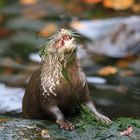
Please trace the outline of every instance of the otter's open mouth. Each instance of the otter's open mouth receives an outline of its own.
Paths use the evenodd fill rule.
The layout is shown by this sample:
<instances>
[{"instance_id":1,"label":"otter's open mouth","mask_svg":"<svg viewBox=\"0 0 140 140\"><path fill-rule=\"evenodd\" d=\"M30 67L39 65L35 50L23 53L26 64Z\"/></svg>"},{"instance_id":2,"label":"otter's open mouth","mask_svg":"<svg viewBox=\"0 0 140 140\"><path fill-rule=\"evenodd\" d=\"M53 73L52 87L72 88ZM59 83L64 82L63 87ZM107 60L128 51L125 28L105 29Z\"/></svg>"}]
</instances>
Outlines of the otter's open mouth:
<instances>
[{"instance_id":1,"label":"otter's open mouth","mask_svg":"<svg viewBox=\"0 0 140 140\"><path fill-rule=\"evenodd\" d=\"M70 41L73 40L71 39L73 38L68 35L62 35L60 39L56 40L54 46L56 48L60 48L65 47L65 44Z\"/></svg>"}]
</instances>

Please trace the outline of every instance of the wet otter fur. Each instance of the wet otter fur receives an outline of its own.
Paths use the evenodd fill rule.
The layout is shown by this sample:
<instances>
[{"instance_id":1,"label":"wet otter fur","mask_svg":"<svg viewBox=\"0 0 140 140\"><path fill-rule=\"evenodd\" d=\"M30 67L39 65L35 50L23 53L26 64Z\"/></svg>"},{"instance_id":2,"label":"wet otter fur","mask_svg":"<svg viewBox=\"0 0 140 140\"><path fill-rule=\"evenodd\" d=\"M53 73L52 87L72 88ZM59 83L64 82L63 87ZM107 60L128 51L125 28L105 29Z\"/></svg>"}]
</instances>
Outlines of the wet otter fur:
<instances>
[{"instance_id":1,"label":"wet otter fur","mask_svg":"<svg viewBox=\"0 0 140 140\"><path fill-rule=\"evenodd\" d=\"M65 117L75 106L84 104L89 108L96 119L102 121L103 123L110 124L111 120L97 111L94 105L91 97L89 91L86 80L86 76L83 71L79 63L77 56L77 45L75 41L75 34L69 30L61 29L48 40L43 46L40 52L41 59L41 65L38 70L34 72L27 86L23 100L23 114L24 118L39 119L51 119L53 118L60 127L67 130L71 130L75 127L71 122L67 121Z\"/></svg>"}]
</instances>

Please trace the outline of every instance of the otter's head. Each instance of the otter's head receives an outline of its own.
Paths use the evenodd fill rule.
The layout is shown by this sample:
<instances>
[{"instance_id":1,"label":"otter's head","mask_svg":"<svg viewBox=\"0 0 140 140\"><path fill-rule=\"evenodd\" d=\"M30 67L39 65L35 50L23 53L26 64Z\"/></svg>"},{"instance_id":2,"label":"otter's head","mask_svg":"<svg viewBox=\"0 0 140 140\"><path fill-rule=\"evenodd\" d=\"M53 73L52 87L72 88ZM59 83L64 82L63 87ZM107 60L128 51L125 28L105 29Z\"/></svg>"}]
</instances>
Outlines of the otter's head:
<instances>
[{"instance_id":1,"label":"otter's head","mask_svg":"<svg viewBox=\"0 0 140 140\"><path fill-rule=\"evenodd\" d=\"M40 55L46 56L50 54L56 53L60 55L62 54L64 55L68 55L72 53L72 52L76 53L77 47L75 46L77 46L74 38L75 36L75 35L72 31L64 29L61 29L57 31L54 35L49 38L48 39L43 46L40 52Z\"/></svg>"}]
</instances>

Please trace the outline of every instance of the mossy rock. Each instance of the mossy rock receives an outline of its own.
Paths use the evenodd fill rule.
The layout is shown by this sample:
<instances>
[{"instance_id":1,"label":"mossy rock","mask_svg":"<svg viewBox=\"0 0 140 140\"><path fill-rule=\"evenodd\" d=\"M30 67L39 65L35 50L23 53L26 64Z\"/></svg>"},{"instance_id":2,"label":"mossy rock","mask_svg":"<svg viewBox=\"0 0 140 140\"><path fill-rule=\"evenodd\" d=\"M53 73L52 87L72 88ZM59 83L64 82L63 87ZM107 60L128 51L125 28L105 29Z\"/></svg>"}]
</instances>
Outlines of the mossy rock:
<instances>
[{"instance_id":1,"label":"mossy rock","mask_svg":"<svg viewBox=\"0 0 140 140\"><path fill-rule=\"evenodd\" d=\"M105 126L96 122L89 117L88 118L80 117L75 118L71 120L76 126L76 128L72 131L68 131L62 130L54 123L50 121L42 120L28 120L16 118L8 118L1 116L0 117L0 139L3 140L43 140L46 138L42 138L41 134L42 130L47 129L51 137L50 139L53 140L139 140L140 138L140 122L138 119L124 118L120 118L114 121L112 125L108 126ZM122 136L118 133L128 127L128 126L132 126L133 130L132 134L129 136Z\"/></svg>"}]
</instances>

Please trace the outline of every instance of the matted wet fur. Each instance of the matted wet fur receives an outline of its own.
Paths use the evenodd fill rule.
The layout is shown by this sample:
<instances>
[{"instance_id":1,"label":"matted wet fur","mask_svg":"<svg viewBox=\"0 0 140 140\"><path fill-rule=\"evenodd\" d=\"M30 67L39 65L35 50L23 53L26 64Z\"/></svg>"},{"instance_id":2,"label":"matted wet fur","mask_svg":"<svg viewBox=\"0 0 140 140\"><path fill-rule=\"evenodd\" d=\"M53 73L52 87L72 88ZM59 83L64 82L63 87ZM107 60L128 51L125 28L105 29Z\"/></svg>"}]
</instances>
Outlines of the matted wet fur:
<instances>
[{"instance_id":1,"label":"matted wet fur","mask_svg":"<svg viewBox=\"0 0 140 140\"><path fill-rule=\"evenodd\" d=\"M110 124L111 120L97 111L94 105L91 97L89 91L86 80L86 77L79 63L77 56L77 45L75 41L75 34L69 30L61 29L54 35L44 44L42 49L40 53L42 59L40 68L34 72L27 86L23 100L23 114L24 118L39 119L54 119L59 126L64 129L69 130L74 128L73 124L66 120L65 116L68 115L71 110L75 107L84 104L89 108L96 119L102 121L103 123Z\"/></svg>"}]
</instances>

